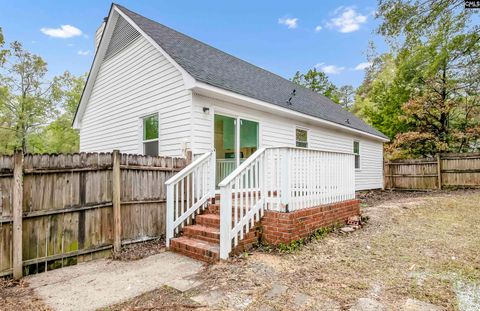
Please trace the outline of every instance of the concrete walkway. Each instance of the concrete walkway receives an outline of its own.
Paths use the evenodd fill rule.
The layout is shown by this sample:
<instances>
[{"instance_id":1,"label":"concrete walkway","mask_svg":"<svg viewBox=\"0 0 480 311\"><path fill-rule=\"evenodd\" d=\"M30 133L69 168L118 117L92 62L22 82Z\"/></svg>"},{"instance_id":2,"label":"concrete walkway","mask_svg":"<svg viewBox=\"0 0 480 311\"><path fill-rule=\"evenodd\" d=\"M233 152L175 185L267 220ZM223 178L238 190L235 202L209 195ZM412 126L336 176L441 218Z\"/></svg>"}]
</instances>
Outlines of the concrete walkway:
<instances>
[{"instance_id":1,"label":"concrete walkway","mask_svg":"<svg viewBox=\"0 0 480 311\"><path fill-rule=\"evenodd\" d=\"M25 279L34 290L36 294L54 309L59 311L74 310L93 310L121 302L165 285L171 286L183 291L200 284L194 277L203 268L201 263L187 257L170 252L165 252L136 261L123 262L104 259L97 260L30 276Z\"/></svg>"}]
</instances>

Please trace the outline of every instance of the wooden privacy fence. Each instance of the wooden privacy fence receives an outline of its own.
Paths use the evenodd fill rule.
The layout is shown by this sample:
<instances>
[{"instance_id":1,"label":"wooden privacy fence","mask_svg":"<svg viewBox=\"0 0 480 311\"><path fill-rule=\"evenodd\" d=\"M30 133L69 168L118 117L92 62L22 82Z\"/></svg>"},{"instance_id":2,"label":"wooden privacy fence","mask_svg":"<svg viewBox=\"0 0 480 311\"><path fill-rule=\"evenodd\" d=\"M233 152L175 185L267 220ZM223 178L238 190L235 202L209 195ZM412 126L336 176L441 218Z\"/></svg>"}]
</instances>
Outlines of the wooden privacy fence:
<instances>
[{"instance_id":1,"label":"wooden privacy fence","mask_svg":"<svg viewBox=\"0 0 480 311\"><path fill-rule=\"evenodd\" d=\"M13 273L15 277L20 277L24 274L51 269L107 255L113 247L116 252L122 245L162 237L165 233L165 208L166 200L165 181L185 167L187 160L182 158L155 157L114 153L91 153L48 155L24 155L17 153L13 156L0 156L0 276Z\"/></svg>"},{"instance_id":2,"label":"wooden privacy fence","mask_svg":"<svg viewBox=\"0 0 480 311\"><path fill-rule=\"evenodd\" d=\"M410 189L415 190L440 189L443 187L476 187L480 186L480 153L450 153L446 154L439 154L434 158L429 158L409 160L398 160L386 162L384 172L384 180L385 188L390 189Z\"/></svg>"}]
</instances>

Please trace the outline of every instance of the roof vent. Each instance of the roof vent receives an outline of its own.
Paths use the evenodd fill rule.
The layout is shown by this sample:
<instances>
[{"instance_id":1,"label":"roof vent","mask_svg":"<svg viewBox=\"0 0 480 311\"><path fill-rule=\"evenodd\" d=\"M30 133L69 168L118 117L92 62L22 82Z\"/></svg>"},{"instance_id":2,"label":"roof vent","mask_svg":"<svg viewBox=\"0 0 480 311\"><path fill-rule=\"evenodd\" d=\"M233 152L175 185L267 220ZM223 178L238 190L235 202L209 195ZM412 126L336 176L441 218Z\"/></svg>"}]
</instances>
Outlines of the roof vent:
<instances>
[{"instance_id":1,"label":"roof vent","mask_svg":"<svg viewBox=\"0 0 480 311\"><path fill-rule=\"evenodd\" d=\"M345 121L345 123L350 124L350 120L347 118Z\"/></svg>"},{"instance_id":2,"label":"roof vent","mask_svg":"<svg viewBox=\"0 0 480 311\"><path fill-rule=\"evenodd\" d=\"M296 91L294 88L290 95L290 97L287 101L288 104L291 105L292 105L291 99L292 101L293 97L297 96L296 95Z\"/></svg>"}]
</instances>

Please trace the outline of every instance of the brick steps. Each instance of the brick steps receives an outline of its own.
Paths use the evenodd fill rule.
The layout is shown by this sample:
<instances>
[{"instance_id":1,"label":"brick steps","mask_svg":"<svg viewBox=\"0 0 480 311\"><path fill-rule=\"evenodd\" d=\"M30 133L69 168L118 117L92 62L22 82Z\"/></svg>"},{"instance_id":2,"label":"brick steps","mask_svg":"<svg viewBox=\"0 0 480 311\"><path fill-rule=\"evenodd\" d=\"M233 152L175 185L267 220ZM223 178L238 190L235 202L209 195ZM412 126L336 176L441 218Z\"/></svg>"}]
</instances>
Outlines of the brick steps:
<instances>
[{"instance_id":1,"label":"brick steps","mask_svg":"<svg viewBox=\"0 0 480 311\"><path fill-rule=\"evenodd\" d=\"M182 236L175 238L171 240L170 249L174 251L195 259L207 262L219 261L220 227L220 201L217 197L213 203L212 201L202 214L196 216L193 224L185 226L182 232ZM232 253L239 253L251 247L256 240L255 230L253 227L250 232L244 236ZM232 222L234 217L232 209Z\"/></svg>"},{"instance_id":2,"label":"brick steps","mask_svg":"<svg viewBox=\"0 0 480 311\"><path fill-rule=\"evenodd\" d=\"M195 219L196 223L197 224L209 227L220 228L220 216L221 215L217 214L208 213L206 214L197 215Z\"/></svg>"},{"instance_id":3,"label":"brick steps","mask_svg":"<svg viewBox=\"0 0 480 311\"><path fill-rule=\"evenodd\" d=\"M203 261L208 262L213 262L219 260L219 244L205 241L190 237L182 236L177 238L172 239L170 246L171 250L178 252L192 258Z\"/></svg>"},{"instance_id":4,"label":"brick steps","mask_svg":"<svg viewBox=\"0 0 480 311\"><path fill-rule=\"evenodd\" d=\"M218 199L216 204L210 204L206 209L206 213L213 214L219 214L220 212L220 205ZM244 203L243 212L246 213L248 207L246 204L248 203ZM238 215L240 213L240 209L238 208L237 207L237 211ZM232 215L234 215L234 210L232 207Z\"/></svg>"},{"instance_id":5,"label":"brick steps","mask_svg":"<svg viewBox=\"0 0 480 311\"><path fill-rule=\"evenodd\" d=\"M217 243L217 245L220 241L220 233L219 228L211 227L198 224L194 225L186 226L183 231L184 236L201 240L213 243Z\"/></svg>"},{"instance_id":6,"label":"brick steps","mask_svg":"<svg viewBox=\"0 0 480 311\"><path fill-rule=\"evenodd\" d=\"M219 203L219 199L216 199L216 203L212 202L206 210L201 214L196 216L194 224L185 226L183 229L182 236L175 238L171 240L170 248L174 251L195 259L210 263L219 260L220 226Z\"/></svg>"}]
</instances>

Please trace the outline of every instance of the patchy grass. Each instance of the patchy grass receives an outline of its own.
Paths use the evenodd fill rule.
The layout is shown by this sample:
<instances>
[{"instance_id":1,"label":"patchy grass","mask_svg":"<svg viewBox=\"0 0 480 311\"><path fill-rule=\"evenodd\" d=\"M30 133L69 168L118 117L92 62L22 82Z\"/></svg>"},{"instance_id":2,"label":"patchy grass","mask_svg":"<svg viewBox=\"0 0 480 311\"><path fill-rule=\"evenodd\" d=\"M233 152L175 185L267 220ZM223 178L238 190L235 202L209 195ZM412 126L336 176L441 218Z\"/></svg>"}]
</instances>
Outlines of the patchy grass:
<instances>
[{"instance_id":1,"label":"patchy grass","mask_svg":"<svg viewBox=\"0 0 480 311\"><path fill-rule=\"evenodd\" d=\"M230 263L211 266L204 276L210 286L232 293L247 289L255 289L252 310L265 303L278 310L286 309L292 297L289 293L299 292L312 296L317 300L334 301L346 309L362 297L372 297L390 308L397 309L408 297L428 302L450 310L459 308L454 286L459 282L480 283L480 239L479 228L480 220L480 191L456 191L447 192L425 193L421 196L401 198L395 193L396 200L392 202L385 198L377 199L372 207L367 198L364 202L363 212L370 217L369 224L363 229L348 235L332 234L321 240L314 240L299 251L292 254L279 256L275 254L254 253L246 259ZM282 299L275 302L263 297L273 282L284 284L290 288ZM388 196L387 192L378 196Z\"/></svg>"}]
</instances>

